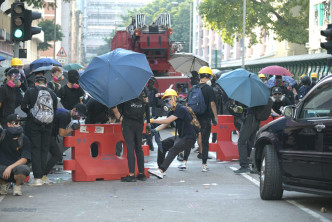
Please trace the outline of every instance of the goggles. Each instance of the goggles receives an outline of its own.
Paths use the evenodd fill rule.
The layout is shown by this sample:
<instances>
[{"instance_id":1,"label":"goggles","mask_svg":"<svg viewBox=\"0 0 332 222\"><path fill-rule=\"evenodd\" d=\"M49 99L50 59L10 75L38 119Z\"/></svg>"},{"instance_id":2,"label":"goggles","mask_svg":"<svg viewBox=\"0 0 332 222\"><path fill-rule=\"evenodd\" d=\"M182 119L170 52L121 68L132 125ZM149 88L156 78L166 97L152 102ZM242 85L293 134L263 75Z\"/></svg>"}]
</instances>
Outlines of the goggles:
<instances>
[{"instance_id":1,"label":"goggles","mask_svg":"<svg viewBox=\"0 0 332 222\"><path fill-rule=\"evenodd\" d=\"M168 103L168 102L172 100L171 98L167 98L163 100Z\"/></svg>"},{"instance_id":2,"label":"goggles","mask_svg":"<svg viewBox=\"0 0 332 222\"><path fill-rule=\"evenodd\" d=\"M11 125L17 126L21 124L20 123L19 121L14 121L10 123L12 124Z\"/></svg>"},{"instance_id":3,"label":"goggles","mask_svg":"<svg viewBox=\"0 0 332 222\"><path fill-rule=\"evenodd\" d=\"M273 95L282 95L282 93L273 93Z\"/></svg>"},{"instance_id":4,"label":"goggles","mask_svg":"<svg viewBox=\"0 0 332 222\"><path fill-rule=\"evenodd\" d=\"M11 73L11 78L14 79L20 79L21 78L21 74L19 73L13 73L12 75Z\"/></svg>"}]
</instances>

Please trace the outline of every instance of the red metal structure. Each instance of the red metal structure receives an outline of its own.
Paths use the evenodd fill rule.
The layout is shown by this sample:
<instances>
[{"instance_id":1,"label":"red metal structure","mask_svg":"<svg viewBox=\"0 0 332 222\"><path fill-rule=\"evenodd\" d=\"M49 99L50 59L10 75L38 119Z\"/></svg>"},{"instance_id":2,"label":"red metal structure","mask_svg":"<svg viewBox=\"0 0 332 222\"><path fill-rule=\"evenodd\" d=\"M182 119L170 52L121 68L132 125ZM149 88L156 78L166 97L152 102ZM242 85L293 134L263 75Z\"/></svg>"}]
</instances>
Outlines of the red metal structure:
<instances>
[{"instance_id":1,"label":"red metal structure","mask_svg":"<svg viewBox=\"0 0 332 222\"><path fill-rule=\"evenodd\" d=\"M132 23L128 26L126 30L117 31L111 42L111 50L118 48L122 48L146 54L148 60L152 71L157 80L155 87L161 92L163 92L171 86L179 93L186 93L190 85L190 79L187 77L182 77L182 74L175 71L168 61L174 53L174 51L170 37L172 33L170 14L166 13L162 13L150 26L145 24L145 14L136 14L132 19Z\"/></svg>"}]
</instances>

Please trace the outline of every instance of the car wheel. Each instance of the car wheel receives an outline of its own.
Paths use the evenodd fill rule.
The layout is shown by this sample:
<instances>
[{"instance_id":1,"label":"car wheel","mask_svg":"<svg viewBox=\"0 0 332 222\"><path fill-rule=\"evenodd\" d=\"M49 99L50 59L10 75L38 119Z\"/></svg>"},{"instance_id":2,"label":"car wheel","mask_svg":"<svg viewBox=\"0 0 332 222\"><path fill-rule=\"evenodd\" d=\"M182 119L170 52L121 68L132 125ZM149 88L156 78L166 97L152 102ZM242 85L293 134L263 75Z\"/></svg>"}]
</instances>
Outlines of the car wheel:
<instances>
[{"instance_id":1,"label":"car wheel","mask_svg":"<svg viewBox=\"0 0 332 222\"><path fill-rule=\"evenodd\" d=\"M276 151L275 150L271 145L267 145L264 147L261 165L260 182L260 193L261 199L266 200L279 200L281 199L283 194L282 183L282 179L281 172Z\"/></svg>"}]
</instances>

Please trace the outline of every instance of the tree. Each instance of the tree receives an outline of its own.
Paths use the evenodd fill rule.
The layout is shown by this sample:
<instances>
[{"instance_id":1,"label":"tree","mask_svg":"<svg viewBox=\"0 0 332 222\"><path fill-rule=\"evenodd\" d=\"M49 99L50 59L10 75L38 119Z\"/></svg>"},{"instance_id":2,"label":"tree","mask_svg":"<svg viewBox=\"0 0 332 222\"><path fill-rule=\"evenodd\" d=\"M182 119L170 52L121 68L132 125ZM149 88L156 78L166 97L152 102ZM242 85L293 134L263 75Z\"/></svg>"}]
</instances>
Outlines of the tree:
<instances>
[{"instance_id":1,"label":"tree","mask_svg":"<svg viewBox=\"0 0 332 222\"><path fill-rule=\"evenodd\" d=\"M308 41L309 34L307 30L309 26L309 0L246 0L247 5L246 10L246 29L245 34L250 40L251 45L256 44L265 32L261 32L258 36L255 32L255 28L260 28L268 34L272 30L276 35L275 39L279 41L286 40L293 43L304 44ZM243 0L204 0L199 6L199 12L203 19L207 27L218 32L224 42L233 45L235 36L238 39L242 37Z\"/></svg>"},{"instance_id":2,"label":"tree","mask_svg":"<svg viewBox=\"0 0 332 222\"><path fill-rule=\"evenodd\" d=\"M52 41L54 41L54 20L43 20L38 24L39 28L40 26L44 32L44 42L38 44L38 50L40 50L45 51L51 47L51 45L47 42ZM58 24L56 24L56 41L61 41L64 36L64 35L61 31L61 26Z\"/></svg>"},{"instance_id":3,"label":"tree","mask_svg":"<svg viewBox=\"0 0 332 222\"><path fill-rule=\"evenodd\" d=\"M24 0L29 6L33 6L35 8L53 7L52 8L55 6L55 2L48 2L44 0ZM65 2L70 2L73 0L62 0Z\"/></svg>"},{"instance_id":4,"label":"tree","mask_svg":"<svg viewBox=\"0 0 332 222\"><path fill-rule=\"evenodd\" d=\"M175 1L165 0L154 0L154 1L141 8L132 10L128 10L128 15L122 17L124 21L127 21L125 25L129 25L131 22L131 17L138 13L142 13L145 14L146 24L148 25L152 23L161 13L170 13L171 17L171 24L173 31L173 33L170 40L179 42L181 41L185 42L183 51L189 51L189 35L190 29L189 31L190 23L190 4L192 4L192 0L179 0ZM176 2L179 4L172 4L172 2Z\"/></svg>"},{"instance_id":5,"label":"tree","mask_svg":"<svg viewBox=\"0 0 332 222\"><path fill-rule=\"evenodd\" d=\"M99 47L97 51L97 54L98 56L110 52L111 48L111 41L115 35L115 31L113 29L109 37L107 37L103 38L103 39L105 43L104 45L100 46Z\"/></svg>"}]
</instances>

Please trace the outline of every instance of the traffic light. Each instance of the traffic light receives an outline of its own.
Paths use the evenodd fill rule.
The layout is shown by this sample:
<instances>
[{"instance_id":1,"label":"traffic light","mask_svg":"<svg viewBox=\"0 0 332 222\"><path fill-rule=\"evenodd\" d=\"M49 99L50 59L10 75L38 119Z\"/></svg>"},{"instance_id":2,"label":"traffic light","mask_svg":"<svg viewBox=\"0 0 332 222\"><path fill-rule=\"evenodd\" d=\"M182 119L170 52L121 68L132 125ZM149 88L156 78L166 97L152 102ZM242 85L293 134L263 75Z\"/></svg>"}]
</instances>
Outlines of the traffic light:
<instances>
[{"instance_id":1,"label":"traffic light","mask_svg":"<svg viewBox=\"0 0 332 222\"><path fill-rule=\"evenodd\" d=\"M34 35L40 33L42 29L39 27L32 27L32 21L41 18L41 13L29 10L25 10L25 14L24 19L25 17L24 28L24 32L25 32L24 36L24 40L31 40L33 34Z\"/></svg>"},{"instance_id":2,"label":"traffic light","mask_svg":"<svg viewBox=\"0 0 332 222\"><path fill-rule=\"evenodd\" d=\"M321 34L322 36L326 37L327 42L324 42L320 44L321 48L326 49L328 54L332 54L332 24L329 24L326 30L321 30Z\"/></svg>"},{"instance_id":3,"label":"traffic light","mask_svg":"<svg viewBox=\"0 0 332 222\"><path fill-rule=\"evenodd\" d=\"M11 40L14 41L24 41L24 37L25 33L24 34L25 17L24 19L25 11L24 3L13 3L11 6Z\"/></svg>"}]
</instances>

